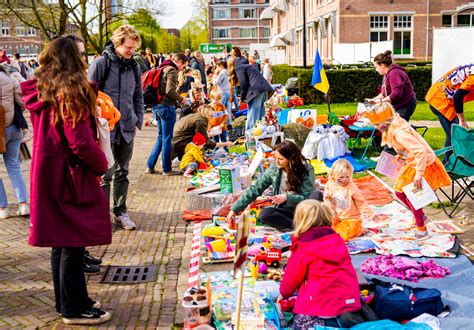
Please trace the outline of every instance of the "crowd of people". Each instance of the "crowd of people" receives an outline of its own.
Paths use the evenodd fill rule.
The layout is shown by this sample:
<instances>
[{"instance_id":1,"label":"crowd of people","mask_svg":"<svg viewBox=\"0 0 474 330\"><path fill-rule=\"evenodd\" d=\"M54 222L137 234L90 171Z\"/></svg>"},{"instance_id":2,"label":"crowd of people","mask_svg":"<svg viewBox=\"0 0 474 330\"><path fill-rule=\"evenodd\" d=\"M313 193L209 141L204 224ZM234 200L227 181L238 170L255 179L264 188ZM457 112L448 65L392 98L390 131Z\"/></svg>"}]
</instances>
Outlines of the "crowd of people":
<instances>
[{"instance_id":1,"label":"crowd of people","mask_svg":"<svg viewBox=\"0 0 474 330\"><path fill-rule=\"evenodd\" d=\"M127 213L127 198L129 186L129 164L133 154L137 131L142 129L146 107L150 107L157 126L157 137L146 163L146 173L154 175L160 154L163 176L180 175L191 176L205 164L203 148L232 147L227 135L241 103L248 106L245 129L252 129L265 114L264 103L272 90L272 69L268 57L261 60L257 51L250 55L237 47L227 49L221 58L214 57L206 64L200 51L154 55L149 47L139 52L141 36L132 26L124 25L116 29L103 52L88 65L84 42L79 36L69 35L57 37L46 46L39 56L39 66L34 62L23 63L19 56L9 57L0 49L0 69L1 107L4 114L3 158L19 204L18 215L30 215L29 245L51 248L51 264L56 302L55 308L66 324L98 324L110 320L111 314L101 309L101 303L88 295L84 270L101 261L89 255L85 247L111 244L110 210L114 223L126 230L136 229L136 224ZM285 140L274 148L274 162L232 205L226 221L234 223L237 215L271 186L273 191L271 206L261 210L260 219L264 224L286 231L294 231L295 240L280 290L283 299L297 292L295 326L337 325L337 317L346 312L356 312L361 308L356 275L344 242L362 234L362 218L377 218L352 180L353 168L349 162L340 159L332 166L324 193L315 186L314 171L295 143ZM412 181L419 188L424 177L433 189L449 184L450 180L443 166L424 139L407 123L416 108L416 98L406 72L392 61L391 52L385 52L375 57L376 71L384 77L381 94L368 101L379 104L369 119L383 135L382 141L408 160L395 183L396 196L414 213L418 239L427 235L423 210L413 208L401 189ZM109 149L97 144L97 92L107 94L121 117L110 132ZM34 135L30 177L30 207L19 161L20 145L27 128L21 123L22 109L29 110ZM158 97L150 105L145 102L146 91L141 79L152 72L159 77L155 87ZM0 182L0 218L8 217L8 204L2 179ZM173 170L174 159L180 160L179 170ZM113 156L112 166L108 162L107 153Z\"/></svg>"}]
</instances>

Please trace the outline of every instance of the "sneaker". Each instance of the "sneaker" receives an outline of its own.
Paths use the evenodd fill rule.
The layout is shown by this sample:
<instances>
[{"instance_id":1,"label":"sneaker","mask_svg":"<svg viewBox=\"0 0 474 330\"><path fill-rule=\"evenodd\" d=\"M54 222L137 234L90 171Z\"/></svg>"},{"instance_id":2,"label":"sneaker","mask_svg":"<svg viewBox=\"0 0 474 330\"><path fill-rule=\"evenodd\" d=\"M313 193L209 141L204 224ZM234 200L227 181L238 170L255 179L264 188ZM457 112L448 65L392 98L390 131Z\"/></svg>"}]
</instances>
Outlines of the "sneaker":
<instances>
[{"instance_id":1,"label":"sneaker","mask_svg":"<svg viewBox=\"0 0 474 330\"><path fill-rule=\"evenodd\" d=\"M91 274L96 274L100 273L100 267L97 265L90 264L88 263L84 263L84 273Z\"/></svg>"},{"instance_id":2,"label":"sneaker","mask_svg":"<svg viewBox=\"0 0 474 330\"><path fill-rule=\"evenodd\" d=\"M145 172L147 174L154 174L157 172L153 169L147 168Z\"/></svg>"},{"instance_id":3,"label":"sneaker","mask_svg":"<svg viewBox=\"0 0 474 330\"><path fill-rule=\"evenodd\" d=\"M415 240L419 241L421 240L425 240L429 238L430 238L427 231L426 230L422 230L416 229L415 232Z\"/></svg>"},{"instance_id":4,"label":"sneaker","mask_svg":"<svg viewBox=\"0 0 474 330\"><path fill-rule=\"evenodd\" d=\"M114 215L114 223L122 227L127 230L133 230L136 228L136 224L132 221L130 220L129 216L125 213L118 216L116 215Z\"/></svg>"},{"instance_id":5,"label":"sneaker","mask_svg":"<svg viewBox=\"0 0 474 330\"><path fill-rule=\"evenodd\" d=\"M24 203L25 204L21 204L20 203L19 208L17 212L17 215L22 216L28 216L30 213L30 209L28 204Z\"/></svg>"},{"instance_id":6,"label":"sneaker","mask_svg":"<svg viewBox=\"0 0 474 330\"><path fill-rule=\"evenodd\" d=\"M101 307L101 302L97 300L98 301L93 300L89 298L90 304L91 302L91 307L95 309L100 309Z\"/></svg>"},{"instance_id":7,"label":"sneaker","mask_svg":"<svg viewBox=\"0 0 474 330\"><path fill-rule=\"evenodd\" d=\"M91 256L89 252L87 251L86 250L84 255L85 261L85 263L88 263L94 265L100 265L102 263L102 259L100 258L95 257Z\"/></svg>"},{"instance_id":8,"label":"sneaker","mask_svg":"<svg viewBox=\"0 0 474 330\"><path fill-rule=\"evenodd\" d=\"M0 209L0 219L7 219L9 216L9 212L8 208L2 208L4 209Z\"/></svg>"},{"instance_id":9,"label":"sneaker","mask_svg":"<svg viewBox=\"0 0 474 330\"><path fill-rule=\"evenodd\" d=\"M111 313L103 311L99 309L94 308L90 308L90 309L83 313L77 317L63 317L63 322L66 324L89 325L94 324L99 324L108 321L111 317Z\"/></svg>"},{"instance_id":10,"label":"sneaker","mask_svg":"<svg viewBox=\"0 0 474 330\"><path fill-rule=\"evenodd\" d=\"M175 176L180 175L180 172L178 171L170 171L168 172L163 172L163 176Z\"/></svg>"}]
</instances>

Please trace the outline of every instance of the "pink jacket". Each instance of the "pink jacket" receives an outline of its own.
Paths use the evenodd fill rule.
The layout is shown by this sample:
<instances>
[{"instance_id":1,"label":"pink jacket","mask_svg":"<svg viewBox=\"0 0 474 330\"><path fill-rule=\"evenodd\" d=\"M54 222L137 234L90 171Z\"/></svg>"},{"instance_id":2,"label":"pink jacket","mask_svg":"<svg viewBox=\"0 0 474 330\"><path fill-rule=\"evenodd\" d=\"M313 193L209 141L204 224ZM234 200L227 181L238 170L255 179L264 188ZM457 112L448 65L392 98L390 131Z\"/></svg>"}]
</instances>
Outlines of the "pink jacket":
<instances>
[{"instance_id":1,"label":"pink jacket","mask_svg":"<svg viewBox=\"0 0 474 330\"><path fill-rule=\"evenodd\" d=\"M361 308L359 287L355 270L352 265L350 256L342 238L329 227L314 227L296 239L292 246L292 254L288 261L280 287L280 293L285 298L289 298L298 290L297 298L294 309L294 313L322 317L336 317L345 312L355 312Z\"/></svg>"}]
</instances>

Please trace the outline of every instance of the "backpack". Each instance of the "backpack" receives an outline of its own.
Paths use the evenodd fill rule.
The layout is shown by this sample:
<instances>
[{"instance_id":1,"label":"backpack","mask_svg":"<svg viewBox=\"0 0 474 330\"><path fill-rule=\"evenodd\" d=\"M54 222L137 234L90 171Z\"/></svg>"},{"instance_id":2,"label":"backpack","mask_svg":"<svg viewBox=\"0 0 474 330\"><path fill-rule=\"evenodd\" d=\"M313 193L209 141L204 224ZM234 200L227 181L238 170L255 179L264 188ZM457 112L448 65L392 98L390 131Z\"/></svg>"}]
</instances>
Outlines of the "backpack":
<instances>
[{"instance_id":1,"label":"backpack","mask_svg":"<svg viewBox=\"0 0 474 330\"><path fill-rule=\"evenodd\" d=\"M162 101L163 97L159 90L160 81L164 67L160 68L155 68L143 73L141 78L142 82L143 94L144 102L147 107L151 107L157 105Z\"/></svg>"},{"instance_id":2,"label":"backpack","mask_svg":"<svg viewBox=\"0 0 474 330\"><path fill-rule=\"evenodd\" d=\"M104 74L99 82L98 87L99 91L103 91L105 86L105 82L107 81L110 71L111 67L111 61L107 53L104 53L103 56L105 59L106 64L104 72ZM132 68L135 74L135 78L136 82L139 80L136 78L140 76L140 72L138 72L137 64L138 64L135 60L133 67L132 65Z\"/></svg>"},{"instance_id":3,"label":"backpack","mask_svg":"<svg viewBox=\"0 0 474 330\"><path fill-rule=\"evenodd\" d=\"M424 313L427 313L435 316L442 312L444 307L441 297L441 293L438 289L415 288L405 285L385 282L377 279L371 279L376 284L373 305L373 309L380 319L388 319L396 321L409 320L414 318Z\"/></svg>"}]
</instances>

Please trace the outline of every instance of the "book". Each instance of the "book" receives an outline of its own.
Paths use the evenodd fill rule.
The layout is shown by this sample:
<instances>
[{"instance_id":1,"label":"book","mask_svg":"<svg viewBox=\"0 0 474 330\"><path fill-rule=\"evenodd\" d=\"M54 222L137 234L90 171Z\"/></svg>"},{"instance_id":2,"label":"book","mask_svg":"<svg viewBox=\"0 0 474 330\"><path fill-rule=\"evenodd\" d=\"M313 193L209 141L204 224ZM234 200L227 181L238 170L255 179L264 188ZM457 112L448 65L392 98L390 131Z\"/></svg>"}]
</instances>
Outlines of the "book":
<instances>
[{"instance_id":1,"label":"book","mask_svg":"<svg viewBox=\"0 0 474 330\"><path fill-rule=\"evenodd\" d=\"M375 169L378 172L388 177L393 180L397 178L401 170L405 163L402 159L397 159L397 157L382 150L379 160Z\"/></svg>"},{"instance_id":2,"label":"book","mask_svg":"<svg viewBox=\"0 0 474 330\"><path fill-rule=\"evenodd\" d=\"M437 198L434 192L429 185L423 177L422 182L422 188L415 188L413 182L402 188L403 191L406 195L408 199L411 203L415 210L417 210L437 200Z\"/></svg>"},{"instance_id":3,"label":"book","mask_svg":"<svg viewBox=\"0 0 474 330\"><path fill-rule=\"evenodd\" d=\"M442 234L461 234L465 232L462 228L458 227L452 220L438 220L436 221L431 221L428 225L431 229L437 233Z\"/></svg>"}]
</instances>

